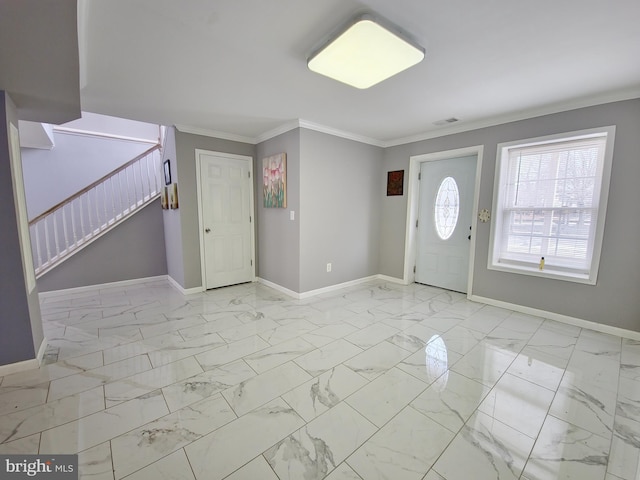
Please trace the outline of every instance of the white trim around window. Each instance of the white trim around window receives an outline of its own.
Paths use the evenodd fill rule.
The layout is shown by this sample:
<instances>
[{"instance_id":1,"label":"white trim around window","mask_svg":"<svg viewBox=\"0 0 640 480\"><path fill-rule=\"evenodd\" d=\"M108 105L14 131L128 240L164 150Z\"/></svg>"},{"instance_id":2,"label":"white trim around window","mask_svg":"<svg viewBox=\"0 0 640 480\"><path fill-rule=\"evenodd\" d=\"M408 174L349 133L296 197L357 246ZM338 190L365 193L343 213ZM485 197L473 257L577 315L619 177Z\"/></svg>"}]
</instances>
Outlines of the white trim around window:
<instances>
[{"instance_id":1,"label":"white trim around window","mask_svg":"<svg viewBox=\"0 0 640 480\"><path fill-rule=\"evenodd\" d=\"M615 125L499 144L497 150L488 269L596 285L603 237L613 155Z\"/></svg>"}]
</instances>

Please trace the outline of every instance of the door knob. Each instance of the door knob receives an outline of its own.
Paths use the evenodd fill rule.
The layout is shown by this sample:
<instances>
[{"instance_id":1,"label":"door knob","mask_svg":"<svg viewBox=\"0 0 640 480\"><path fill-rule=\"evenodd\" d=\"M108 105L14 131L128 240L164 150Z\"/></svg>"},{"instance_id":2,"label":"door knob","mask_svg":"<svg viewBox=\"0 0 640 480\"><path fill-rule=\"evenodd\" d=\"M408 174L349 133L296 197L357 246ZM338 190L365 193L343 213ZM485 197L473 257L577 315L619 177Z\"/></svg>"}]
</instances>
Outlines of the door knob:
<instances>
[{"instance_id":1,"label":"door knob","mask_svg":"<svg viewBox=\"0 0 640 480\"><path fill-rule=\"evenodd\" d=\"M205 231L206 233L210 233L211 229L210 228L206 228Z\"/></svg>"}]
</instances>

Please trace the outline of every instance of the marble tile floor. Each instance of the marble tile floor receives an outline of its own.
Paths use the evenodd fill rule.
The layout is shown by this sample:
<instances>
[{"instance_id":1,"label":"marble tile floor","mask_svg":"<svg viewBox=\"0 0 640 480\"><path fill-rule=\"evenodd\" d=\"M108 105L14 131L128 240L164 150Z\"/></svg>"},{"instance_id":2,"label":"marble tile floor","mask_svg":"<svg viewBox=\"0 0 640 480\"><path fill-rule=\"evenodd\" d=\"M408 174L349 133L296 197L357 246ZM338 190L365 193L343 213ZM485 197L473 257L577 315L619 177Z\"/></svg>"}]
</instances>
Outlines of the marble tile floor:
<instances>
[{"instance_id":1,"label":"marble tile floor","mask_svg":"<svg viewBox=\"0 0 640 480\"><path fill-rule=\"evenodd\" d=\"M501 479L550 480L559 479L638 480L640 476L640 342L601 333L469 301L463 295L417 284L407 286L373 281L299 301L259 284L243 284L184 297L163 280L124 288L110 288L41 299L48 346L44 365L39 369L0 377L0 453L79 453L81 478L97 480L194 479L389 479L460 480Z\"/></svg>"}]
</instances>

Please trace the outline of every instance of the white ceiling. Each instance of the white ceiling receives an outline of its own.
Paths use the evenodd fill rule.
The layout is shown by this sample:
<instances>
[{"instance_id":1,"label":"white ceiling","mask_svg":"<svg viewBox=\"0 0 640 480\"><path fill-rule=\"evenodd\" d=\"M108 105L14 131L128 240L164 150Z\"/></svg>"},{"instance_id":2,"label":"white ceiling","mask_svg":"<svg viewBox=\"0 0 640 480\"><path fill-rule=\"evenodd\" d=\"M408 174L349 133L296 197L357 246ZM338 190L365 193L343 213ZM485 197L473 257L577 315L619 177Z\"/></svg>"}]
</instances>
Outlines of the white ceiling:
<instances>
[{"instance_id":1,"label":"white ceiling","mask_svg":"<svg viewBox=\"0 0 640 480\"><path fill-rule=\"evenodd\" d=\"M417 138L587 105L640 96L640 0L482 0L320 0L79 0L81 94L82 110L150 122L182 125L197 130L223 132L253 140L300 119L387 145ZM367 90L358 90L308 71L305 58L327 34L361 10L372 10L411 33L427 50L425 61ZM454 126L436 127L433 122L453 116L461 120Z\"/></svg>"}]
</instances>

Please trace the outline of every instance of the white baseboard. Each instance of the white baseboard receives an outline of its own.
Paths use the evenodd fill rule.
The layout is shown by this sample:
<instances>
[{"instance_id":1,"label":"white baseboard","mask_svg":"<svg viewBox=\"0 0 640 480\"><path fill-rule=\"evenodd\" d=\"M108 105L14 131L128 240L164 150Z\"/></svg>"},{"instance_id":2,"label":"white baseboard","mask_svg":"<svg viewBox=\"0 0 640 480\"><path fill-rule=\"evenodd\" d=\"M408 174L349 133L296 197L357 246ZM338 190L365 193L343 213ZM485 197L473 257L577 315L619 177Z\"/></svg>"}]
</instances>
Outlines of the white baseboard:
<instances>
[{"instance_id":1,"label":"white baseboard","mask_svg":"<svg viewBox=\"0 0 640 480\"><path fill-rule=\"evenodd\" d=\"M375 277L381 280L393 283L404 285L408 285L410 283L405 282L405 280L401 278L393 277L385 275L379 274Z\"/></svg>"},{"instance_id":2,"label":"white baseboard","mask_svg":"<svg viewBox=\"0 0 640 480\"><path fill-rule=\"evenodd\" d=\"M475 295L471 295L468 300L470 300L531 315L542 317L557 321L563 323L604 333L635 340L640 340L640 332L630 330L590 321L556 313L493 299Z\"/></svg>"},{"instance_id":3,"label":"white baseboard","mask_svg":"<svg viewBox=\"0 0 640 480\"><path fill-rule=\"evenodd\" d=\"M256 280L260 283L286 294L296 299L303 299L334 291L364 283L369 281L378 279L395 283L404 284L403 280L393 277L389 277L382 275L373 275L371 276L362 278L346 282L299 293L277 284L259 277Z\"/></svg>"},{"instance_id":4,"label":"white baseboard","mask_svg":"<svg viewBox=\"0 0 640 480\"><path fill-rule=\"evenodd\" d=\"M47 345L47 340L48 339L44 338L39 348L36 358L5 365L0 366L0 378L11 374L16 373L27 370L36 369L40 367Z\"/></svg>"},{"instance_id":5,"label":"white baseboard","mask_svg":"<svg viewBox=\"0 0 640 480\"><path fill-rule=\"evenodd\" d=\"M67 295L71 294L89 292L102 289L123 287L167 279L167 275L159 275L161 276L148 277L100 284L57 290L44 292L40 292L39 295L41 299Z\"/></svg>"},{"instance_id":6,"label":"white baseboard","mask_svg":"<svg viewBox=\"0 0 640 480\"><path fill-rule=\"evenodd\" d=\"M257 282L274 289L279 291L287 295L296 299L300 299L300 294L280 285L262 278L256 277Z\"/></svg>"},{"instance_id":7,"label":"white baseboard","mask_svg":"<svg viewBox=\"0 0 640 480\"><path fill-rule=\"evenodd\" d=\"M167 275L166 277L171 286L172 286L184 295L189 295L197 293L201 293L204 291L202 287L197 287L186 289L183 287L174 279L171 276Z\"/></svg>"}]
</instances>

